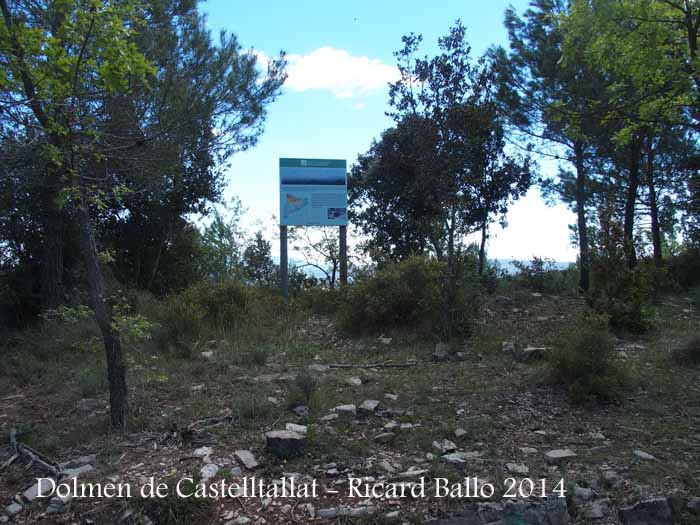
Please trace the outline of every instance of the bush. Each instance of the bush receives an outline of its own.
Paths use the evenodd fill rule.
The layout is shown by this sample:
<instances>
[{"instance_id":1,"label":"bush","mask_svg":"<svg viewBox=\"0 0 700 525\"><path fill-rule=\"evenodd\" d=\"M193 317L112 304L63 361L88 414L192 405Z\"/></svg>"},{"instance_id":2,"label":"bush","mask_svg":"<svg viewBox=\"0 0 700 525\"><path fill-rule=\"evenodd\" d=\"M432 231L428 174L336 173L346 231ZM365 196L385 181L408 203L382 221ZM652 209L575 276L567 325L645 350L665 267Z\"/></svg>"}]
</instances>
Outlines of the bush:
<instances>
[{"instance_id":1,"label":"bush","mask_svg":"<svg viewBox=\"0 0 700 525\"><path fill-rule=\"evenodd\" d=\"M308 370L304 369L303 371L299 372L290 388L290 406L300 404L309 405L319 386L316 379Z\"/></svg>"},{"instance_id":2,"label":"bush","mask_svg":"<svg viewBox=\"0 0 700 525\"><path fill-rule=\"evenodd\" d=\"M675 363L682 366L696 366L700 365L700 335L694 334L688 338L672 351L672 358Z\"/></svg>"},{"instance_id":3,"label":"bush","mask_svg":"<svg viewBox=\"0 0 700 525\"><path fill-rule=\"evenodd\" d=\"M671 279L683 290L700 285L700 248L689 246L676 255L668 259L667 264L669 274Z\"/></svg>"},{"instance_id":4,"label":"bush","mask_svg":"<svg viewBox=\"0 0 700 525\"><path fill-rule=\"evenodd\" d=\"M310 310L315 314L320 315L333 315L338 311L342 303L342 297L339 289L331 289L319 287L314 287L300 291L294 299L303 307Z\"/></svg>"},{"instance_id":5,"label":"bush","mask_svg":"<svg viewBox=\"0 0 700 525\"><path fill-rule=\"evenodd\" d=\"M535 257L528 263L517 261L513 261L513 266L519 271L514 277L515 283L534 292L540 293L557 294L561 293L574 292L577 288L578 273L575 267L572 265L565 269L560 269L552 259Z\"/></svg>"},{"instance_id":6,"label":"bush","mask_svg":"<svg viewBox=\"0 0 700 525\"><path fill-rule=\"evenodd\" d=\"M624 239L621 225L605 213L601 213L601 228L593 237L591 249L591 268L592 284L588 299L590 304L599 312L609 315L611 329L617 332L643 333L650 328L654 310L651 305L655 275L653 266L642 261L633 268L628 267L624 246Z\"/></svg>"},{"instance_id":7,"label":"bush","mask_svg":"<svg viewBox=\"0 0 700 525\"><path fill-rule=\"evenodd\" d=\"M616 358L613 342L608 332L605 319L601 317L583 317L566 332L561 335L554 350L548 356L549 379L553 383L562 385L566 387L573 401L577 402L588 401L612 401L620 398L630 379L629 371L623 363Z\"/></svg>"},{"instance_id":8,"label":"bush","mask_svg":"<svg viewBox=\"0 0 700 525\"><path fill-rule=\"evenodd\" d=\"M476 299L480 292L475 266L464 261L457 265L458 273L450 280L445 264L425 257L414 256L398 263L386 263L374 271L356 280L349 288L340 312L340 325L344 330L355 333L383 333L396 328L410 328L424 334L437 334L443 337L468 335L473 317L478 304Z\"/></svg>"},{"instance_id":9,"label":"bush","mask_svg":"<svg viewBox=\"0 0 700 525\"><path fill-rule=\"evenodd\" d=\"M189 357L191 345L206 334L210 335L212 331L220 333L232 328L245 314L250 296L250 292L245 286L234 280L214 281L202 281L169 298L161 312L162 317L159 321L162 327L158 338L161 346L173 346L178 354L184 357Z\"/></svg>"}]
</instances>

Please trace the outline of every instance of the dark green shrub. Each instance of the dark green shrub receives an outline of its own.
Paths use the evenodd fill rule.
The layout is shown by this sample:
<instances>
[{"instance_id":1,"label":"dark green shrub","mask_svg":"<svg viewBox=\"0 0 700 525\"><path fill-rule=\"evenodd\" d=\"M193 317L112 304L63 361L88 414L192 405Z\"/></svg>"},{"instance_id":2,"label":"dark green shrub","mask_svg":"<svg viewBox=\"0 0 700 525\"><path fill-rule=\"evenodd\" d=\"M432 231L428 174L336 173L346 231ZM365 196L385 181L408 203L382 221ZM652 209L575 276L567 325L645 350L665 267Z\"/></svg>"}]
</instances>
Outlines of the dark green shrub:
<instances>
[{"instance_id":1,"label":"dark green shrub","mask_svg":"<svg viewBox=\"0 0 700 525\"><path fill-rule=\"evenodd\" d=\"M681 252L669 258L666 262L670 278L683 290L700 285L700 249L696 246L686 246Z\"/></svg>"},{"instance_id":2,"label":"dark green shrub","mask_svg":"<svg viewBox=\"0 0 700 525\"><path fill-rule=\"evenodd\" d=\"M615 356L614 345L607 328L605 319L600 317L583 317L559 337L555 349L548 354L548 375L551 382L565 386L574 402L578 402L595 400L600 401L612 401L620 398L630 379L629 369Z\"/></svg>"},{"instance_id":3,"label":"dark green shrub","mask_svg":"<svg viewBox=\"0 0 700 525\"><path fill-rule=\"evenodd\" d=\"M652 265L640 263L633 268L629 267L624 247L624 238L621 225L608 214L602 213L600 218L601 228L592 237L591 254L591 269L592 285L588 296L589 302L594 309L609 316L611 328L617 332L643 333L650 328L654 311L651 305L653 294L654 271Z\"/></svg>"},{"instance_id":4,"label":"dark green shrub","mask_svg":"<svg viewBox=\"0 0 700 525\"><path fill-rule=\"evenodd\" d=\"M295 299L301 306L312 311L315 315L334 315L339 309L342 303L342 297L339 289L331 289L320 287L314 287L304 290L298 293Z\"/></svg>"},{"instance_id":5,"label":"dark green shrub","mask_svg":"<svg viewBox=\"0 0 700 525\"><path fill-rule=\"evenodd\" d=\"M680 345L673 349L672 354L672 358L675 363L682 366L696 366L700 365L700 335L694 334L683 341Z\"/></svg>"},{"instance_id":6,"label":"dark green shrub","mask_svg":"<svg viewBox=\"0 0 700 525\"><path fill-rule=\"evenodd\" d=\"M307 405L310 403L313 396L318 389L318 382L314 376L306 369L297 374L292 385L290 395L290 402L302 403Z\"/></svg>"},{"instance_id":7,"label":"dark green shrub","mask_svg":"<svg viewBox=\"0 0 700 525\"><path fill-rule=\"evenodd\" d=\"M352 333L381 333L397 328L408 328L424 334L432 333L442 336L456 335L461 336L468 334L473 316L478 304L477 298L480 294L480 288L474 265L467 265L464 261L457 265L457 273L450 279L446 264L429 258L414 256L398 263L390 262L384 264L373 272L357 279L349 288L340 312L340 323L342 328Z\"/></svg>"},{"instance_id":8,"label":"dark green shrub","mask_svg":"<svg viewBox=\"0 0 700 525\"><path fill-rule=\"evenodd\" d=\"M188 357L191 345L204 336L211 338L212 332L224 332L240 322L247 309L251 293L245 286L234 280L225 280L221 281L202 281L169 298L161 313L162 317L159 321L162 327L158 338L161 346L172 347L183 357Z\"/></svg>"}]
</instances>

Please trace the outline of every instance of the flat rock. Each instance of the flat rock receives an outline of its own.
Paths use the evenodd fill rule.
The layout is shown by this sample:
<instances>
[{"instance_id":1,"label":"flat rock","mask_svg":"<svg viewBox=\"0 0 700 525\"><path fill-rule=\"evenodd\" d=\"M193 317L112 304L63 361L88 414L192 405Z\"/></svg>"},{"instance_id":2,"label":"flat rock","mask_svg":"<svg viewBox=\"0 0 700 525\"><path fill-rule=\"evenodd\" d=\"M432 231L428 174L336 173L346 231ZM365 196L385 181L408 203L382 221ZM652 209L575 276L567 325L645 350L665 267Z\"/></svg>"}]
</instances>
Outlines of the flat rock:
<instances>
[{"instance_id":1,"label":"flat rock","mask_svg":"<svg viewBox=\"0 0 700 525\"><path fill-rule=\"evenodd\" d=\"M22 494L23 499L28 502L33 502L36 498L43 497L47 495L51 492L51 484L46 482L40 484L38 481L25 490Z\"/></svg>"},{"instance_id":2,"label":"flat rock","mask_svg":"<svg viewBox=\"0 0 700 525\"><path fill-rule=\"evenodd\" d=\"M457 449L457 445L451 441L447 439L437 440L433 441L432 445L435 450L441 454L449 453L454 451Z\"/></svg>"},{"instance_id":3,"label":"flat rock","mask_svg":"<svg viewBox=\"0 0 700 525\"><path fill-rule=\"evenodd\" d=\"M619 509L619 518L623 524L632 525L671 525L674 523L671 506L667 498L663 497L645 499L631 506L625 507Z\"/></svg>"},{"instance_id":4,"label":"flat rock","mask_svg":"<svg viewBox=\"0 0 700 525\"><path fill-rule=\"evenodd\" d=\"M208 456L213 452L212 448L204 446L205 447L200 447L194 450L192 454L194 457L198 457L202 458Z\"/></svg>"},{"instance_id":5,"label":"flat rock","mask_svg":"<svg viewBox=\"0 0 700 525\"><path fill-rule=\"evenodd\" d=\"M345 381L351 386L353 386L357 387L362 386L362 380L360 377L354 376L349 378Z\"/></svg>"},{"instance_id":6,"label":"flat rock","mask_svg":"<svg viewBox=\"0 0 700 525\"><path fill-rule=\"evenodd\" d=\"M479 452L453 452L448 454L441 456L441 459L449 463L454 464L463 464L471 460L475 460L480 459L483 454Z\"/></svg>"},{"instance_id":7,"label":"flat rock","mask_svg":"<svg viewBox=\"0 0 700 525\"><path fill-rule=\"evenodd\" d=\"M285 429L289 431L295 432L304 435L306 435L308 430L308 426L291 423L288 423L285 425Z\"/></svg>"},{"instance_id":8,"label":"flat rock","mask_svg":"<svg viewBox=\"0 0 700 525\"><path fill-rule=\"evenodd\" d=\"M212 478L217 474L219 470L219 466L213 463L208 463L203 466L200 470L200 477L202 481L206 481Z\"/></svg>"},{"instance_id":9,"label":"flat rock","mask_svg":"<svg viewBox=\"0 0 700 525\"><path fill-rule=\"evenodd\" d=\"M46 508L46 514L60 514L66 511L66 502L65 498L54 497L49 500L49 504Z\"/></svg>"},{"instance_id":10,"label":"flat rock","mask_svg":"<svg viewBox=\"0 0 700 525\"><path fill-rule=\"evenodd\" d=\"M83 465L95 462L97 459L97 454L91 454L89 455L81 456L77 458L70 460L60 464L60 467L63 469L74 468Z\"/></svg>"},{"instance_id":11,"label":"flat rock","mask_svg":"<svg viewBox=\"0 0 700 525\"><path fill-rule=\"evenodd\" d=\"M233 453L239 461L249 470L253 470L259 466L259 462L258 462L253 454L250 450L237 450Z\"/></svg>"},{"instance_id":12,"label":"flat rock","mask_svg":"<svg viewBox=\"0 0 700 525\"><path fill-rule=\"evenodd\" d=\"M384 396L387 399L393 401L397 401L398 399L398 395L390 393L385 393Z\"/></svg>"},{"instance_id":13,"label":"flat rock","mask_svg":"<svg viewBox=\"0 0 700 525\"><path fill-rule=\"evenodd\" d=\"M520 451L525 454L534 454L538 452L538 449L531 447L520 447Z\"/></svg>"},{"instance_id":14,"label":"flat rock","mask_svg":"<svg viewBox=\"0 0 700 525\"><path fill-rule=\"evenodd\" d=\"M606 499L590 502L581 507L579 511L580 515L585 518L590 519L601 519L607 516L610 510L609 501Z\"/></svg>"},{"instance_id":15,"label":"flat rock","mask_svg":"<svg viewBox=\"0 0 700 525\"><path fill-rule=\"evenodd\" d=\"M359 412L366 415L373 414L379 405L380 402L377 400L373 400L369 399L364 401L359 407Z\"/></svg>"},{"instance_id":16,"label":"flat rock","mask_svg":"<svg viewBox=\"0 0 700 525\"><path fill-rule=\"evenodd\" d=\"M584 487L577 485L575 485L573 490L574 494L573 496L574 500L577 504L581 504L588 501L595 499L596 495L595 491L589 488Z\"/></svg>"},{"instance_id":17,"label":"flat rock","mask_svg":"<svg viewBox=\"0 0 700 525\"><path fill-rule=\"evenodd\" d=\"M459 439L467 435L467 431L466 430L462 428L459 428L454 431L455 438Z\"/></svg>"},{"instance_id":18,"label":"flat rock","mask_svg":"<svg viewBox=\"0 0 700 525\"><path fill-rule=\"evenodd\" d=\"M529 472L529 467L524 464L510 463L506 463L506 468L510 473L518 475L527 475Z\"/></svg>"},{"instance_id":19,"label":"flat rock","mask_svg":"<svg viewBox=\"0 0 700 525\"><path fill-rule=\"evenodd\" d=\"M9 504L9 505L5 507L5 511L8 515L13 516L17 515L18 514L23 511L23 506L16 502L13 502Z\"/></svg>"},{"instance_id":20,"label":"flat rock","mask_svg":"<svg viewBox=\"0 0 700 525\"><path fill-rule=\"evenodd\" d=\"M333 413L329 414L320 418L320 421L325 422L330 422L336 419L338 419L339 415L336 413Z\"/></svg>"},{"instance_id":21,"label":"flat rock","mask_svg":"<svg viewBox=\"0 0 700 525\"><path fill-rule=\"evenodd\" d=\"M275 456L281 459L286 459L300 456L304 453L307 441L305 436L288 430L281 431L270 431L265 434L267 447Z\"/></svg>"},{"instance_id":22,"label":"flat rock","mask_svg":"<svg viewBox=\"0 0 700 525\"><path fill-rule=\"evenodd\" d=\"M392 442L395 438L396 436L394 433L390 432L385 432L375 436L374 440L379 443L383 443L384 444Z\"/></svg>"},{"instance_id":23,"label":"flat rock","mask_svg":"<svg viewBox=\"0 0 700 525\"><path fill-rule=\"evenodd\" d=\"M87 473L96 470L91 464L87 464L76 468L67 469L63 471L63 476L62 481L74 478Z\"/></svg>"},{"instance_id":24,"label":"flat rock","mask_svg":"<svg viewBox=\"0 0 700 525\"><path fill-rule=\"evenodd\" d=\"M571 523L571 519L569 515L565 498L554 497L546 499L542 501L507 500L504 504L503 522L507 524L540 525L567 525Z\"/></svg>"},{"instance_id":25,"label":"flat rock","mask_svg":"<svg viewBox=\"0 0 700 525\"><path fill-rule=\"evenodd\" d=\"M655 461L656 459L654 456L644 451L638 449L633 451L634 456L635 456L640 459L647 461Z\"/></svg>"},{"instance_id":26,"label":"flat rock","mask_svg":"<svg viewBox=\"0 0 700 525\"><path fill-rule=\"evenodd\" d=\"M399 473L394 477L401 479L416 479L426 475L429 473L429 470L425 469L412 468L404 472Z\"/></svg>"},{"instance_id":27,"label":"flat rock","mask_svg":"<svg viewBox=\"0 0 700 525\"><path fill-rule=\"evenodd\" d=\"M350 415L355 416L357 412L357 407L353 404L348 404L344 405L340 405L333 408L333 412L343 415Z\"/></svg>"},{"instance_id":28,"label":"flat rock","mask_svg":"<svg viewBox=\"0 0 700 525\"><path fill-rule=\"evenodd\" d=\"M578 455L569 449L556 449L550 451L545 454L545 459L547 463L554 464L559 464L571 460Z\"/></svg>"},{"instance_id":29,"label":"flat rock","mask_svg":"<svg viewBox=\"0 0 700 525\"><path fill-rule=\"evenodd\" d=\"M392 474L396 472L396 468L390 463L386 460L383 460L378 463L378 467L380 468L387 473Z\"/></svg>"}]
</instances>

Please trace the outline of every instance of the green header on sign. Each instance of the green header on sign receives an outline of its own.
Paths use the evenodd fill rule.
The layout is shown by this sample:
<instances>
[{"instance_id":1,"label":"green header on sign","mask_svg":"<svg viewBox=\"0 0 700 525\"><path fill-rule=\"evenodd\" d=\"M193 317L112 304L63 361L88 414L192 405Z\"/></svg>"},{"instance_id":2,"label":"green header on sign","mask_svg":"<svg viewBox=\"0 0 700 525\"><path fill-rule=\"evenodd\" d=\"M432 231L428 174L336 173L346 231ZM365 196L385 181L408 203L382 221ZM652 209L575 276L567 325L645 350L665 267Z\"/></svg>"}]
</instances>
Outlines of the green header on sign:
<instances>
[{"instance_id":1,"label":"green header on sign","mask_svg":"<svg viewBox=\"0 0 700 525\"><path fill-rule=\"evenodd\" d=\"M330 159L304 159L280 158L279 163L280 167L297 167L320 168L346 168L346 160Z\"/></svg>"}]
</instances>

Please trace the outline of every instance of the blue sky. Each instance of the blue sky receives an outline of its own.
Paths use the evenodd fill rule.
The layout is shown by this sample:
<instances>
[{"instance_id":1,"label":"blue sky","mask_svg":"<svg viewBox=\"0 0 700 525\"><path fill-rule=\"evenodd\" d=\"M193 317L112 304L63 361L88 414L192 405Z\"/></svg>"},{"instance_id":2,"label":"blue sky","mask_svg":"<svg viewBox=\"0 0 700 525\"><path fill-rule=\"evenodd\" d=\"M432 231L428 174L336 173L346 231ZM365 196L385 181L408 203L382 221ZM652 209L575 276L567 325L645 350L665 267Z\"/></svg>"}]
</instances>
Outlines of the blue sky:
<instances>
[{"instance_id":1,"label":"blue sky","mask_svg":"<svg viewBox=\"0 0 700 525\"><path fill-rule=\"evenodd\" d=\"M235 33L244 48L254 48L263 60L284 50L289 58L289 77L278 100L269 106L265 131L256 147L233 157L227 175L226 197L238 196L248 209L245 222L250 227L260 223L271 235L275 229L273 217L279 214L278 161L280 157L331 158L346 159L350 166L392 122L384 114L388 107L388 83L396 74L393 52L401 48L401 37L411 32L423 34L423 51L428 54L435 52L437 39L447 32L456 19L461 19L467 28L473 55L478 57L492 44L508 45L502 14L510 3L521 13L527 5L526 1L441 0L428 2L386 0L343 2L323 2L312 0L254 2L237 0L208 0L199 6L208 15L208 23L214 34L222 29ZM568 226L574 216L563 206L548 208L535 189L510 209L506 230L494 225L488 249L490 257L527 259L535 255L551 257L560 261L574 261L576 251L570 246Z\"/></svg>"}]
</instances>

